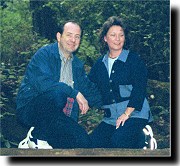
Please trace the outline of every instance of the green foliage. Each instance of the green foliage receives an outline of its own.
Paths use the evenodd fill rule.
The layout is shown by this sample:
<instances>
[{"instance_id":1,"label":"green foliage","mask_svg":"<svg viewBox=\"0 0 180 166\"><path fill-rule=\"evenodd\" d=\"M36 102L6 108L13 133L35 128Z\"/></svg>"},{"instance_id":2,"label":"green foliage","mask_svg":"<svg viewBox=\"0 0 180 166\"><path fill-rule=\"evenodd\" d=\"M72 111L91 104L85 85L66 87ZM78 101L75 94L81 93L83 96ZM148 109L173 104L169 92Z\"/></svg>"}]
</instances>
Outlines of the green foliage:
<instances>
[{"instance_id":1,"label":"green foliage","mask_svg":"<svg viewBox=\"0 0 180 166\"><path fill-rule=\"evenodd\" d=\"M89 41L88 43L88 38L86 34L85 34L82 39L81 46L78 51L78 57L89 65L88 62L87 57L91 58L93 61L93 62L97 59L99 55L99 51L94 47L96 46L93 46ZM87 56L84 56L85 55Z\"/></svg>"},{"instance_id":2,"label":"green foliage","mask_svg":"<svg viewBox=\"0 0 180 166\"><path fill-rule=\"evenodd\" d=\"M94 130L101 121L103 117L103 112L99 110L95 109L90 109L87 113L86 115L82 115L80 114L79 120L79 124L86 129L87 132L90 133Z\"/></svg>"},{"instance_id":3,"label":"green foliage","mask_svg":"<svg viewBox=\"0 0 180 166\"><path fill-rule=\"evenodd\" d=\"M161 148L165 148L170 147L170 122L171 116L170 110L171 112L170 105L170 85L169 83L161 82L154 80L149 80L148 83L147 94L148 92L148 100L150 104L151 111L154 119L153 124L154 133L158 142L158 147Z\"/></svg>"},{"instance_id":4,"label":"green foliage","mask_svg":"<svg viewBox=\"0 0 180 166\"><path fill-rule=\"evenodd\" d=\"M153 80L149 80L148 82L148 86L147 91L149 95L148 98L149 96L149 101L151 106L153 107L154 106L161 106L167 109L169 109L170 105L170 91L169 93L170 87L170 83L158 82L160 81Z\"/></svg>"},{"instance_id":5,"label":"green foliage","mask_svg":"<svg viewBox=\"0 0 180 166\"><path fill-rule=\"evenodd\" d=\"M3 9L4 8L0 8L1 16L1 21L2 23L0 28L1 36L1 41L0 45L1 49L1 58L2 62L7 63L5 64L9 63L12 65L16 64L17 65L18 65L28 60L36 50L38 48L38 44L42 44L43 43L47 44L49 40L45 39L41 40L40 42L38 34L32 31L32 20L31 13L29 9L29 1L26 1L14 0L12 4L12 2L5 2L7 3L7 7Z\"/></svg>"},{"instance_id":6,"label":"green foliage","mask_svg":"<svg viewBox=\"0 0 180 166\"><path fill-rule=\"evenodd\" d=\"M17 58L17 54L19 54L19 52L24 51L28 49L31 42L32 42L33 38L32 32L31 15L28 8L28 4L27 1L19 1L17 0L13 2L15 3L7 2L8 7L4 9L1 8L1 20L3 24L2 24L0 28L1 34L1 50L2 60L7 62L11 62L15 59Z\"/></svg>"}]
</instances>

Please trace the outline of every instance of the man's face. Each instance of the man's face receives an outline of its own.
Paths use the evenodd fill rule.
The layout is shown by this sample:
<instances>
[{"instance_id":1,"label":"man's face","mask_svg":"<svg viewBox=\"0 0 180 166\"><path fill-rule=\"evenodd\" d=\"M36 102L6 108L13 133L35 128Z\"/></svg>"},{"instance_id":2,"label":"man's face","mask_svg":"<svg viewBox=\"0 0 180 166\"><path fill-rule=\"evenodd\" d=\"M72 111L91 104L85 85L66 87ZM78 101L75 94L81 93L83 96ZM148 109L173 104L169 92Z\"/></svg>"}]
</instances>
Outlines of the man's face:
<instances>
[{"instance_id":1,"label":"man's face","mask_svg":"<svg viewBox=\"0 0 180 166\"><path fill-rule=\"evenodd\" d=\"M68 54L70 54L77 50L78 46L79 48L81 36L81 31L80 27L76 24L69 22L70 23L66 23L64 27L64 31L63 34L59 34L59 38L57 34L57 39L60 47L63 53Z\"/></svg>"}]
</instances>

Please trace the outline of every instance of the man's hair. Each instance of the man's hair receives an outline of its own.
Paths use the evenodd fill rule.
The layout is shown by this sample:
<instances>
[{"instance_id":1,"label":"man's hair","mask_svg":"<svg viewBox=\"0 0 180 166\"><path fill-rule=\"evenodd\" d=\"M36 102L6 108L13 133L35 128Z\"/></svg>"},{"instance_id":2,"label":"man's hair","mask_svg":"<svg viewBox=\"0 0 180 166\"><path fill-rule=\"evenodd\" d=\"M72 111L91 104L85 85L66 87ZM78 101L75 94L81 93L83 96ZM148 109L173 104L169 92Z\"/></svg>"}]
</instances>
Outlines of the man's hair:
<instances>
[{"instance_id":1,"label":"man's hair","mask_svg":"<svg viewBox=\"0 0 180 166\"><path fill-rule=\"evenodd\" d=\"M79 26L81 31L81 36L82 34L82 29L80 25L77 21L73 20L67 20L69 21L65 21L59 28L59 32L62 34L63 34L65 25L68 23L72 23Z\"/></svg>"}]
</instances>

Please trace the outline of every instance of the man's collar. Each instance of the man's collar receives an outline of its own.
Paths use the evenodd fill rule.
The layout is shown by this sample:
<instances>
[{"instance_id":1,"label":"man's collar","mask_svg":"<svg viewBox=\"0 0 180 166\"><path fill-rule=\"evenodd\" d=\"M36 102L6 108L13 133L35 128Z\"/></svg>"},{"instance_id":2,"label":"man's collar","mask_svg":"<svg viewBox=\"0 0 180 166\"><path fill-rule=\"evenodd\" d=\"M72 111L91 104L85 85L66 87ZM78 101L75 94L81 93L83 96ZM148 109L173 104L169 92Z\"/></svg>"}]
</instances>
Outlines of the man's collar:
<instances>
[{"instance_id":1,"label":"man's collar","mask_svg":"<svg viewBox=\"0 0 180 166\"><path fill-rule=\"evenodd\" d=\"M65 57L59 46L58 47L59 51L60 59L64 61L72 59L73 61L73 54L72 54L67 58Z\"/></svg>"}]
</instances>

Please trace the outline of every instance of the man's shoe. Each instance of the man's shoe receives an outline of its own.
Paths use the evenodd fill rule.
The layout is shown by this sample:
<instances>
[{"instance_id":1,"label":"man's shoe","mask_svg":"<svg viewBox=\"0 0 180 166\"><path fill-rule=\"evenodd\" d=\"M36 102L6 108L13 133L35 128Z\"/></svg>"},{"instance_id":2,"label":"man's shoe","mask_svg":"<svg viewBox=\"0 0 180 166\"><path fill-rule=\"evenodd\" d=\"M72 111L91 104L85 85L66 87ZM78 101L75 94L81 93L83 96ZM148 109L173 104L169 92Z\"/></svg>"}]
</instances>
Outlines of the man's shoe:
<instances>
[{"instance_id":1,"label":"man's shoe","mask_svg":"<svg viewBox=\"0 0 180 166\"><path fill-rule=\"evenodd\" d=\"M28 143L29 139L32 138L33 138L31 134L31 133L34 129L34 127L31 127L27 134L27 137L19 143L18 148L24 149L28 149L29 148Z\"/></svg>"},{"instance_id":2,"label":"man's shoe","mask_svg":"<svg viewBox=\"0 0 180 166\"><path fill-rule=\"evenodd\" d=\"M34 127L31 127L27 134L27 137L19 143L18 148L25 149L31 148L32 149L53 149L52 146L49 145L47 141L40 140L33 138L33 137L31 133L34 129Z\"/></svg>"},{"instance_id":3,"label":"man's shoe","mask_svg":"<svg viewBox=\"0 0 180 166\"><path fill-rule=\"evenodd\" d=\"M28 144L29 148L34 149L53 149L52 146L49 145L47 141L40 140L38 139L30 138L28 142Z\"/></svg>"},{"instance_id":4,"label":"man's shoe","mask_svg":"<svg viewBox=\"0 0 180 166\"><path fill-rule=\"evenodd\" d=\"M145 145L143 149L151 148L150 149L152 150L157 149L157 144L156 140L153 136L153 132L151 127L148 125L146 125L144 129L143 130L143 131L145 135L145 141L146 147Z\"/></svg>"}]
</instances>

